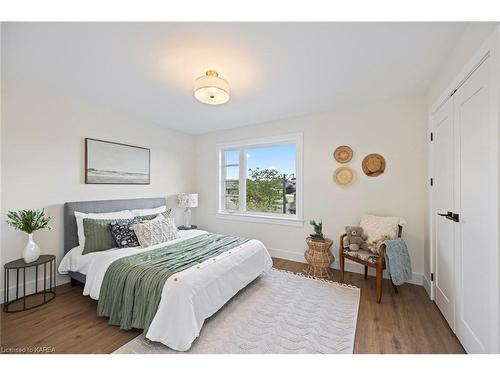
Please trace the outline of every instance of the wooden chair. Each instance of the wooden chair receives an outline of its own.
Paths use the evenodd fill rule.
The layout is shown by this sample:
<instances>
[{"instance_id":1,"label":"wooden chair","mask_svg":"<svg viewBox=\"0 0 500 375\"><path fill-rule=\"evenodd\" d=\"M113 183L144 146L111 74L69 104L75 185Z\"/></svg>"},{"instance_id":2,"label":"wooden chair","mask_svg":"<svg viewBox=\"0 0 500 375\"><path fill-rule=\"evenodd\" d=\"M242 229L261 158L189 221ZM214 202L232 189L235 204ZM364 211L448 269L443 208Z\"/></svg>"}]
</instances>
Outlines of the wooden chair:
<instances>
[{"instance_id":1,"label":"wooden chair","mask_svg":"<svg viewBox=\"0 0 500 375\"><path fill-rule=\"evenodd\" d=\"M344 238L348 235L344 233L341 235L339 245L340 280L341 284L344 280L345 259L348 259L354 262L364 265L364 278L367 279L368 267L375 268L376 270L376 283L377 303L381 302L382 293L383 271L386 267L385 260L385 246L383 243L379 249L379 255L372 254L366 251L361 250L359 251L345 251L343 244L344 242ZM398 237L401 237L402 231L402 226L398 224ZM397 287L393 284L391 278L391 283L394 289L395 293L398 293Z\"/></svg>"}]
</instances>

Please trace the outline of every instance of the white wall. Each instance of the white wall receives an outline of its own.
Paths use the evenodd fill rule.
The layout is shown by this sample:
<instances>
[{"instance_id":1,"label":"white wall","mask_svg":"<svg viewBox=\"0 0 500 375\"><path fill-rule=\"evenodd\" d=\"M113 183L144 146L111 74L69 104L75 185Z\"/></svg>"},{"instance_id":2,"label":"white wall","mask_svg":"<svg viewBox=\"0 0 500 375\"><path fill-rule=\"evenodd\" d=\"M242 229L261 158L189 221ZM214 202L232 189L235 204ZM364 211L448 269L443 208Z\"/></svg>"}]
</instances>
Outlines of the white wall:
<instances>
[{"instance_id":1,"label":"white wall","mask_svg":"<svg viewBox=\"0 0 500 375\"><path fill-rule=\"evenodd\" d=\"M14 230L5 223L7 210L44 208L51 217L52 231L43 230L35 233L35 241L40 245L42 253L55 254L59 263L63 255L63 203L71 201L169 196L169 205L174 207L173 194L193 190L193 137L117 113L105 108L101 108L50 90L4 73L2 83L1 176L2 183L1 200L1 244L2 264L20 257L27 239L26 234ZM120 142L151 148L151 185L84 185L84 137L89 137ZM63 277L60 282L68 279Z\"/></svg>"},{"instance_id":2,"label":"white wall","mask_svg":"<svg viewBox=\"0 0 500 375\"><path fill-rule=\"evenodd\" d=\"M298 132L304 132L304 220L323 218L324 222L324 233L334 240L335 256L338 248L338 239L345 225L358 223L361 215L365 212L380 215L403 216L408 222L403 236L409 246L414 274L414 282L420 283L423 270L424 230L424 210L426 203L426 154L427 125L425 96L419 96L387 100L367 106L348 108L340 110L201 135L196 137L196 184L199 194L199 206L196 210L196 221L202 228L221 233L231 233L260 239L269 248L273 255L294 260L303 260L303 253L306 247L304 239L312 230L308 224L298 228L285 226L216 219L217 197L217 164L216 143ZM357 182L348 188L339 187L332 181L332 173L340 165L332 158L333 149L342 144L350 145L354 151L353 160L348 164L357 174ZM361 168L361 162L364 156L374 151L385 156L387 164L385 173L379 177L371 178L364 175ZM355 270L362 271L361 266L355 266Z\"/></svg>"}]
</instances>

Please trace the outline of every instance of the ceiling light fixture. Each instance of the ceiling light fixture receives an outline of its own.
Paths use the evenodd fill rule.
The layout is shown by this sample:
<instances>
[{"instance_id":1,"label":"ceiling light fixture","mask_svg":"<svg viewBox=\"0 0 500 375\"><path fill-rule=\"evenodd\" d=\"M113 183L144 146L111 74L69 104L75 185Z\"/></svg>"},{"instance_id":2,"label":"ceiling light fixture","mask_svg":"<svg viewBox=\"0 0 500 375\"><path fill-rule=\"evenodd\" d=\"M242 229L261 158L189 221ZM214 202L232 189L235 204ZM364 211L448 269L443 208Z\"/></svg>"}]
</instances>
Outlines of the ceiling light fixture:
<instances>
[{"instance_id":1,"label":"ceiling light fixture","mask_svg":"<svg viewBox=\"0 0 500 375\"><path fill-rule=\"evenodd\" d=\"M203 103L215 105L226 103L230 98L230 94L229 85L227 81L219 77L218 73L213 70L208 70L205 75L200 77L195 80L194 95L196 99Z\"/></svg>"}]
</instances>

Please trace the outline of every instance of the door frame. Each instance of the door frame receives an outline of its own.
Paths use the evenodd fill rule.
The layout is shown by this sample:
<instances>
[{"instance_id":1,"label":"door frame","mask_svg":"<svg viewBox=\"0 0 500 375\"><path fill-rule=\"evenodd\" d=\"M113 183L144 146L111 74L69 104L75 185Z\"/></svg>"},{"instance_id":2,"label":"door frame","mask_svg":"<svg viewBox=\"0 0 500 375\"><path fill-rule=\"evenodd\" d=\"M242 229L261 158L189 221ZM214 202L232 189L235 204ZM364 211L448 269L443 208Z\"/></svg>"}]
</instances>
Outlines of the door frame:
<instances>
[{"instance_id":1,"label":"door frame","mask_svg":"<svg viewBox=\"0 0 500 375\"><path fill-rule=\"evenodd\" d=\"M434 213L435 211L434 198L435 190L433 186L429 186L429 197L430 201L429 210L429 220L430 226L429 230L430 252L430 272L435 275L432 279L430 276L427 281L430 286L430 299L435 301L436 295L436 266L437 262L436 241L436 230L437 218ZM445 105L450 101L453 101L452 95L449 95L437 108L434 112L429 115L430 127L431 132L435 135L437 132L436 126L441 122L434 122L435 118L433 116ZM434 170L434 157L435 153L434 148L436 143L434 139L430 144L429 148L430 152L429 165L431 177L435 175ZM454 111L452 107L451 111L452 121L452 142L453 146L452 151L453 158L455 166L455 132ZM456 175L456 171L453 167L453 175L452 177L453 183L455 186ZM455 199L452 199L453 203L449 210L455 211ZM455 284L453 281L453 289L455 289ZM451 327L454 332L456 327ZM423 278L428 278L425 274ZM454 263L453 265L454 269L456 268ZM451 102L450 105L454 106Z\"/></svg>"},{"instance_id":2,"label":"door frame","mask_svg":"<svg viewBox=\"0 0 500 375\"><path fill-rule=\"evenodd\" d=\"M490 36L487 38L469 61L433 104L428 113L428 126L429 132L434 132L433 115L445 104L477 68L487 59L492 59L491 79L496 84L494 103L497 121L500 119L500 26L497 26ZM428 182L428 195L429 199L428 210L428 232L430 269L430 273L435 273L436 259L436 245L434 241L435 235L435 224L433 196L433 189ZM429 133L428 142L429 158L428 162L429 174L429 179L433 177L434 172L433 163L434 154L433 149L434 145L430 138ZM430 280L430 275L424 274L424 282L428 283L430 291L430 299L435 300L435 280ZM500 136L497 149L497 162L499 170L499 188L500 186ZM496 274L496 280L498 286L500 282L500 255L499 262ZM499 338L498 343L493 343L497 351L500 348L500 327L494 327L499 330L498 334ZM500 248L500 220L498 220L498 238L497 243ZM497 298L497 314L500 310L500 289ZM498 207L498 215L500 219L500 207ZM500 134L500 122L498 125ZM457 267L454 272L458 272ZM498 69L494 69L495 65Z\"/></svg>"},{"instance_id":3,"label":"door frame","mask_svg":"<svg viewBox=\"0 0 500 375\"><path fill-rule=\"evenodd\" d=\"M437 243L438 237L436 231L439 219L436 214L435 199L436 189L433 185L430 196L432 201L430 208L430 220L431 224L430 243L432 247L432 254L430 257L431 265L430 269L434 277L430 283L431 298L440 309L443 315L454 333L456 329L456 254L452 253L450 289L446 296L441 293L446 299L450 298L449 302L443 311L439 304L439 293L437 292L439 275L437 275ZM451 176L452 192L451 202L445 207L440 207L440 212L450 211L457 212L455 200L456 194L455 188L456 184L456 137L453 97L448 97L431 116L431 129L435 137L431 145L432 156L429 164L433 171L436 163L434 159L436 152L434 148L438 143L438 127L445 121L451 121L450 128L450 137L449 141L451 144L450 155L452 166ZM450 229L453 243L452 251L453 253L457 242L455 224L444 220ZM446 113L436 117L437 113L445 108L445 106L449 106ZM441 184L437 179L437 187ZM433 172L433 179L437 176Z\"/></svg>"}]
</instances>

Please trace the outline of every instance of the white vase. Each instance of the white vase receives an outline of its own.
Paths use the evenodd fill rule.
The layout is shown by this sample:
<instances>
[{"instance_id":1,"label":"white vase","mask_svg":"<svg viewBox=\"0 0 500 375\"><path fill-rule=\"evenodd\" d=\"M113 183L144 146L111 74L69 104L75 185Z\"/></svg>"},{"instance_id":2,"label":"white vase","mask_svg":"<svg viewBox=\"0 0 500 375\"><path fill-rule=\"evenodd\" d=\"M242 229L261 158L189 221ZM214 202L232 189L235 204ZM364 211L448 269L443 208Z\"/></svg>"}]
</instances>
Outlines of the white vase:
<instances>
[{"instance_id":1,"label":"white vase","mask_svg":"<svg viewBox=\"0 0 500 375\"><path fill-rule=\"evenodd\" d=\"M40 254L40 249L38 245L34 242L33 237L33 233L30 233L29 236L28 241L23 253L23 258L26 263L30 263L35 261L39 258Z\"/></svg>"}]
</instances>

